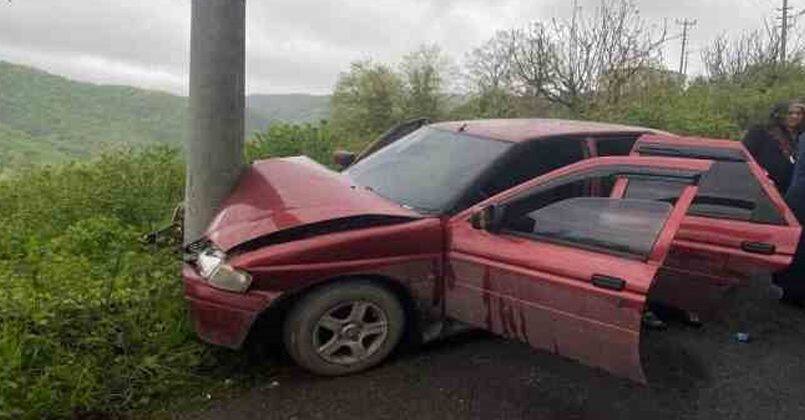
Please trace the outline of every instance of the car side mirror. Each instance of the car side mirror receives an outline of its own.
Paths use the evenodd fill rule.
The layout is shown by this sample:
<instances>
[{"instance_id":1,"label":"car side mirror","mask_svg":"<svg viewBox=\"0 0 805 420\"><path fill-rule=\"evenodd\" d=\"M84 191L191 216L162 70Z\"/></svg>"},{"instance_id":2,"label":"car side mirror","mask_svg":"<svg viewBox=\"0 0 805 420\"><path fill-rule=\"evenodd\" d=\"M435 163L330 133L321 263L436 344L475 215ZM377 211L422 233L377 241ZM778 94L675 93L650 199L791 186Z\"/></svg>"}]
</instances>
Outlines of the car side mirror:
<instances>
[{"instance_id":1,"label":"car side mirror","mask_svg":"<svg viewBox=\"0 0 805 420\"><path fill-rule=\"evenodd\" d=\"M354 163L356 157L355 153L343 150L339 150L333 153L333 162L342 169L344 169L348 167Z\"/></svg>"},{"instance_id":2,"label":"car side mirror","mask_svg":"<svg viewBox=\"0 0 805 420\"><path fill-rule=\"evenodd\" d=\"M472 215L470 219L470 222L474 229L485 230L491 232L497 232L502 227L502 210L500 207L493 205L488 205Z\"/></svg>"}]
</instances>

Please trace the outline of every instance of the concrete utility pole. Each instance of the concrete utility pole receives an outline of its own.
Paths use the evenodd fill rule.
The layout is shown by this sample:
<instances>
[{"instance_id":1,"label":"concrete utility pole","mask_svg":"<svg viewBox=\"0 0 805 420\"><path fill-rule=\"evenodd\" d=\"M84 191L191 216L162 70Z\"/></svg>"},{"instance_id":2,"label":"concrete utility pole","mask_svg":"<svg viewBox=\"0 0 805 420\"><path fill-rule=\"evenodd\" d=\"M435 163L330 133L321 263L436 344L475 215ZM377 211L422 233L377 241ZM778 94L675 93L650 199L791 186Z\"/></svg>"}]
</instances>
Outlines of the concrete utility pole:
<instances>
[{"instance_id":1,"label":"concrete utility pole","mask_svg":"<svg viewBox=\"0 0 805 420\"><path fill-rule=\"evenodd\" d=\"M688 40L688 28L697 25L697 20L685 19L681 21L677 20L677 24L682 25L683 29L682 38L682 45L679 68L679 73L686 76L687 62L687 49L686 51Z\"/></svg>"},{"instance_id":2,"label":"concrete utility pole","mask_svg":"<svg viewBox=\"0 0 805 420\"><path fill-rule=\"evenodd\" d=\"M186 244L201 237L222 201L230 192L240 175L243 168L245 49L245 0L192 0L192 8L189 135L186 140L187 176L185 203L184 240Z\"/></svg>"},{"instance_id":3,"label":"concrete utility pole","mask_svg":"<svg viewBox=\"0 0 805 420\"><path fill-rule=\"evenodd\" d=\"M787 60L787 39L789 23L789 18L788 14L791 8L788 5L788 0L783 0L782 14L781 21L781 29L780 52L780 63L785 64Z\"/></svg>"}]
</instances>

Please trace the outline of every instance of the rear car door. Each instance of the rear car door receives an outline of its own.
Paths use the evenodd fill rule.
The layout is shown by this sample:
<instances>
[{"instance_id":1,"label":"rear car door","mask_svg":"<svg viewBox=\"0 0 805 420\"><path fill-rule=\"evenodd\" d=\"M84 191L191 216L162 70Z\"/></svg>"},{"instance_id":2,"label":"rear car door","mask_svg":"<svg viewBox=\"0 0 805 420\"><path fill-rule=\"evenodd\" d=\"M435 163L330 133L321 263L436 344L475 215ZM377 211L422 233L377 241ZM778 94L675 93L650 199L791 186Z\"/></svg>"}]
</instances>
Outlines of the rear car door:
<instances>
[{"instance_id":1,"label":"rear car door","mask_svg":"<svg viewBox=\"0 0 805 420\"><path fill-rule=\"evenodd\" d=\"M696 192L700 174L710 169L710 161L619 157L590 159L557 170L502 193L454 216L447 223L447 246L445 290L445 312L448 317L509 337L519 339L531 345L640 382L645 381L639 355L640 329L643 307L657 271L664 261L671 243ZM636 175L678 184L683 192L673 204L647 200L568 196L569 187L602 177Z\"/></svg>"},{"instance_id":2,"label":"rear car door","mask_svg":"<svg viewBox=\"0 0 805 420\"><path fill-rule=\"evenodd\" d=\"M740 143L735 141L677 137L658 135L645 135L636 142L632 152L633 156L664 156L713 160L713 167L702 177L699 189L676 237L666 263L661 270L655 298L661 302L685 309L701 311L712 308L711 302L727 289L746 280L760 271L777 271L789 266L795 252L801 228L773 183ZM680 193L678 187L653 180L631 180L622 197L664 200L671 200ZM691 296L699 296L698 301L691 300Z\"/></svg>"}]
</instances>

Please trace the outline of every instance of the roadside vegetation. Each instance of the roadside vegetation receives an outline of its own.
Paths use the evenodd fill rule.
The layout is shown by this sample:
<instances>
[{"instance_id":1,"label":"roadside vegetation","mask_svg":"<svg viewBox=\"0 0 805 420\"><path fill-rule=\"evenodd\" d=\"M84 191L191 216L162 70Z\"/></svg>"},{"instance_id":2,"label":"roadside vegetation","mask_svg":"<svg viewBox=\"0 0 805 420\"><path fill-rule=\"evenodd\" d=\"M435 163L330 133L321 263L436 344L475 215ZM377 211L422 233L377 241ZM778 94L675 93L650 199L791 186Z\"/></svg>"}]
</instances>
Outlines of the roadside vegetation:
<instances>
[{"instance_id":1,"label":"roadside vegetation","mask_svg":"<svg viewBox=\"0 0 805 420\"><path fill-rule=\"evenodd\" d=\"M0 309L0 413L0 418L64 416L111 413L163 407L168 397L178 400L203 400L208 392L221 388L224 381L261 371L259 367L242 368L244 355L203 345L198 341L188 321L181 285L178 243L165 236L156 245L143 242L142 235L170 225L173 209L183 199L184 165L179 151L164 146L137 151L122 149L85 162L21 169L0 181ZM326 124L313 125L277 124L247 142L246 159L306 154L322 162L329 161L334 143Z\"/></svg>"},{"instance_id":2,"label":"roadside vegetation","mask_svg":"<svg viewBox=\"0 0 805 420\"><path fill-rule=\"evenodd\" d=\"M34 148L57 166L23 166L0 177L0 336L0 417L57 417L150 410L172 401L197 398L223 386L224 380L243 373L240 353L214 349L198 342L187 319L179 275L179 257L175 243L144 244L140 235L168 225L173 208L183 199L184 167L179 150L156 146L144 149L111 149L97 158L71 163L60 152ZM422 116L436 120L505 117L560 117L629 123L685 134L737 139L748 125L763 121L771 104L805 94L805 73L801 49L790 52L787 65L776 62L774 33L743 34L718 39L705 51L708 74L690 81L659 65L657 57L666 37L664 29L642 21L628 2L614 2L575 30L568 22L548 22L502 32L455 63L435 45L425 46L402 58L401 63L356 62L335 85L329 122L299 125L277 123L254 135L247 143L245 160L304 154L328 165L333 151L342 147L356 151L395 123ZM609 65L587 68L572 63L583 55L600 57L590 40L613 27L626 27L607 48L625 57L641 57L640 61L612 59ZM0 141L15 140L23 151L31 148L30 140L16 129L0 126ZM578 40L575 46L558 43L570 30ZM747 39L767 40L750 48ZM580 80L582 74L593 74L592 82ZM59 133L43 133L46 137L58 140ZM18 108L30 116L39 111ZM174 129L163 136L179 136ZM743 54L753 48L761 54ZM118 135L130 133L125 126Z\"/></svg>"}]
</instances>

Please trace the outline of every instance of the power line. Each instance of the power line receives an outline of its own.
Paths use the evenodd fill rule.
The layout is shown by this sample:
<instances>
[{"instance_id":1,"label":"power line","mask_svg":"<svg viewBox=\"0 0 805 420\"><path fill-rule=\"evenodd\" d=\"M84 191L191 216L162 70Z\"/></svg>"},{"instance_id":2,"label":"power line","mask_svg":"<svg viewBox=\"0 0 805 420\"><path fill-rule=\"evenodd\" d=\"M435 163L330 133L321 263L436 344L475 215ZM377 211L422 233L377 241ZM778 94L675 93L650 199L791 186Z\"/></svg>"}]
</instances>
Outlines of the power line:
<instances>
[{"instance_id":1,"label":"power line","mask_svg":"<svg viewBox=\"0 0 805 420\"><path fill-rule=\"evenodd\" d=\"M687 65L687 50L686 52L688 41L688 27L692 28L697 24L697 20L683 19L682 21L678 20L675 22L683 27L682 38L682 48L680 57L679 72L681 74L686 75Z\"/></svg>"}]
</instances>

